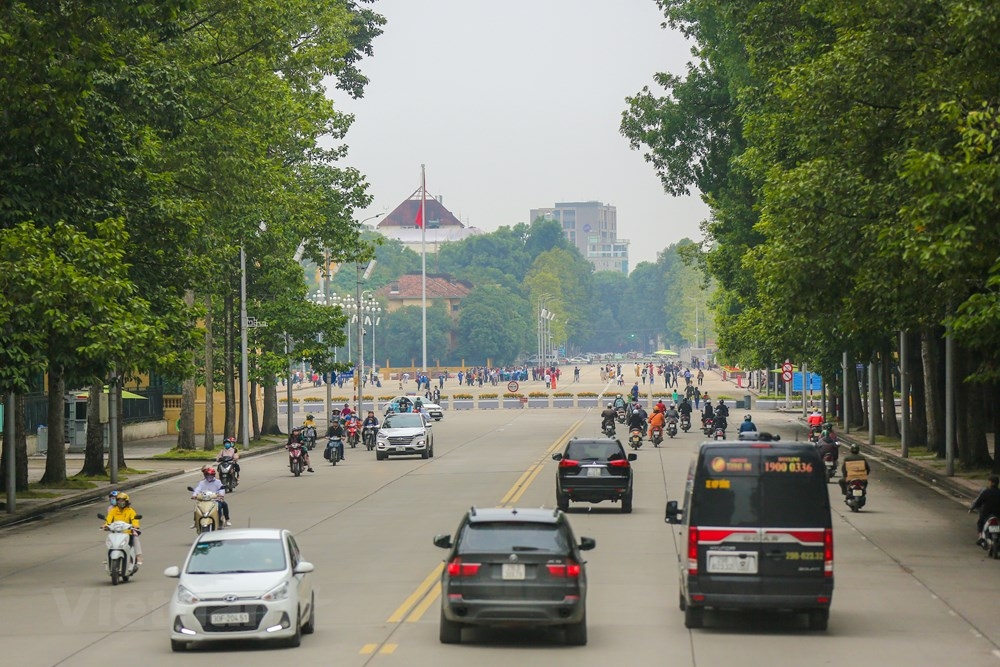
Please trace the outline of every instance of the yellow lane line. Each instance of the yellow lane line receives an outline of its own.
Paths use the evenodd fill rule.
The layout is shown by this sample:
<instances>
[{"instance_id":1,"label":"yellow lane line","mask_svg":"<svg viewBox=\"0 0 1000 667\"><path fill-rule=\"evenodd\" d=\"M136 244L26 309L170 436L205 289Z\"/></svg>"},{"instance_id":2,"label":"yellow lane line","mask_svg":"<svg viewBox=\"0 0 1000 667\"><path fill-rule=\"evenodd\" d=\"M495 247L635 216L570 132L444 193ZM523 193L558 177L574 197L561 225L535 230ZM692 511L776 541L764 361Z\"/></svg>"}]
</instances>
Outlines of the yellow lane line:
<instances>
[{"instance_id":1,"label":"yellow lane line","mask_svg":"<svg viewBox=\"0 0 1000 667\"><path fill-rule=\"evenodd\" d=\"M415 607L413 611L407 618L407 622L417 622L427 610L438 598L441 592L441 586L439 581L421 603Z\"/></svg>"},{"instance_id":2,"label":"yellow lane line","mask_svg":"<svg viewBox=\"0 0 1000 667\"><path fill-rule=\"evenodd\" d=\"M407 613L420 598L426 594L427 590L432 587L440 576L443 569L444 562L438 564L417 588L395 611L386 622L393 623L397 623L403 620Z\"/></svg>"}]
</instances>

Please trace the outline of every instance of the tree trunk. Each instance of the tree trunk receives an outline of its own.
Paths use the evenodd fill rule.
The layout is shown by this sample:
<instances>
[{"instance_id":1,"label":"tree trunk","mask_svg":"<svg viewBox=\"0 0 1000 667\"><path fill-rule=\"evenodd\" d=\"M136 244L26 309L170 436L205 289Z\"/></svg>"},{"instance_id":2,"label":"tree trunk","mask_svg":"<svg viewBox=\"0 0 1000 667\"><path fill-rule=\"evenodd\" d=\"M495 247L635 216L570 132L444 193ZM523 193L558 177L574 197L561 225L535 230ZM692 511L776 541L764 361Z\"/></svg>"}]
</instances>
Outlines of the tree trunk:
<instances>
[{"instance_id":1,"label":"tree trunk","mask_svg":"<svg viewBox=\"0 0 1000 667\"><path fill-rule=\"evenodd\" d=\"M255 439L260 438L260 416L257 407L257 400L258 386L256 382L250 384L250 395L249 397L251 424L250 438Z\"/></svg>"},{"instance_id":2,"label":"tree trunk","mask_svg":"<svg viewBox=\"0 0 1000 667\"><path fill-rule=\"evenodd\" d=\"M48 406L50 426L50 432L62 432L52 430L63 422L65 385L62 367L50 366L48 370L49 385L48 398ZM66 481L67 477L66 456L65 447L59 446L49 446L47 451L45 471L41 480L43 484L60 484ZM19 426L17 430L19 434L23 434L23 428ZM53 424L53 419L58 420ZM56 438L57 442L62 438Z\"/></svg>"},{"instance_id":3,"label":"tree trunk","mask_svg":"<svg viewBox=\"0 0 1000 667\"><path fill-rule=\"evenodd\" d=\"M224 300L224 402L225 407L224 426L225 437L229 437L237 432L236 423L235 390L235 384L234 380L237 373L234 361L234 350L236 346L234 339L234 303L231 295L227 294Z\"/></svg>"},{"instance_id":4,"label":"tree trunk","mask_svg":"<svg viewBox=\"0 0 1000 667\"><path fill-rule=\"evenodd\" d=\"M984 393L982 385L965 381L965 377L974 370L975 361L970 351L962 346L956 346L958 392L959 398L956 402L956 416L961 437L958 444L960 462L969 469L989 466L991 462L986 438Z\"/></svg>"},{"instance_id":5,"label":"tree trunk","mask_svg":"<svg viewBox=\"0 0 1000 667\"><path fill-rule=\"evenodd\" d=\"M195 428L195 418L196 378L190 377L183 380L180 419L180 428L178 432L177 448L184 450L195 450L194 432ZM193 291L187 290L185 294L185 304L192 309L196 300Z\"/></svg>"},{"instance_id":6,"label":"tree trunk","mask_svg":"<svg viewBox=\"0 0 1000 667\"><path fill-rule=\"evenodd\" d=\"M94 384L88 388L86 442L84 464L79 474L87 476L103 476L106 472L104 458L104 426L100 421L99 403L103 387L99 384Z\"/></svg>"},{"instance_id":7,"label":"tree trunk","mask_svg":"<svg viewBox=\"0 0 1000 667\"><path fill-rule=\"evenodd\" d=\"M117 440L117 452L118 470L126 470L127 464L124 453L125 449L124 444L124 400L122 396L122 390L124 386L124 381L119 380L119 390L115 392L117 399L117 411L118 419L116 420Z\"/></svg>"},{"instance_id":8,"label":"tree trunk","mask_svg":"<svg viewBox=\"0 0 1000 667\"><path fill-rule=\"evenodd\" d=\"M13 447L15 454L15 492L29 491L27 443L25 430L26 426L25 403L22 395L15 395L15 415L6 415L5 419L13 420L17 436L10 442L11 429L5 428L2 440L2 454L0 462L0 488L6 493L7 471L7 461L6 452L8 447ZM4 409L7 409L7 394L0 394L0 398L3 402ZM50 448L53 446L50 435ZM59 442L63 439L59 438L55 442Z\"/></svg>"},{"instance_id":9,"label":"tree trunk","mask_svg":"<svg viewBox=\"0 0 1000 667\"><path fill-rule=\"evenodd\" d=\"M874 385L868 387L868 394L866 404L869 410L868 418L872 421L872 432L877 435L883 435L883 424L880 385L880 372L881 364L877 354L873 354L869 364L875 364L874 373L866 372L866 379L874 382ZM874 401L874 410L871 409L873 399Z\"/></svg>"},{"instance_id":10,"label":"tree trunk","mask_svg":"<svg viewBox=\"0 0 1000 667\"><path fill-rule=\"evenodd\" d=\"M205 296L205 366L204 370L205 378L205 416L203 450L208 451L214 450L214 351L212 308L212 298L210 293Z\"/></svg>"},{"instance_id":11,"label":"tree trunk","mask_svg":"<svg viewBox=\"0 0 1000 667\"><path fill-rule=\"evenodd\" d=\"M859 428L864 425L865 421L864 413L865 409L860 391L857 371L855 366L849 364L847 369L848 377L848 392L849 396L845 399L849 408L849 414L851 421L850 426L853 428Z\"/></svg>"},{"instance_id":12,"label":"tree trunk","mask_svg":"<svg viewBox=\"0 0 1000 667\"><path fill-rule=\"evenodd\" d=\"M921 350L925 397L925 408L927 423L927 449L936 452L939 457L945 457L943 388L938 379L942 377L937 374L938 360L937 337L935 329L926 329L921 336Z\"/></svg>"},{"instance_id":13,"label":"tree trunk","mask_svg":"<svg viewBox=\"0 0 1000 667\"><path fill-rule=\"evenodd\" d=\"M896 439L900 438L899 426L897 421L893 380L894 376L893 369L892 357L889 344L884 344L880 353L881 386L882 392L882 434L889 438Z\"/></svg>"},{"instance_id":14,"label":"tree trunk","mask_svg":"<svg viewBox=\"0 0 1000 667\"><path fill-rule=\"evenodd\" d=\"M263 415L260 432L267 435L282 435L278 422L278 411L277 388L274 376L270 376L263 388L264 403L263 410Z\"/></svg>"},{"instance_id":15,"label":"tree trunk","mask_svg":"<svg viewBox=\"0 0 1000 667\"><path fill-rule=\"evenodd\" d=\"M927 415L926 411L924 378L921 366L921 358L920 337L919 333L907 332L908 340L907 378L910 384L910 426L908 435L912 446L923 447L927 445Z\"/></svg>"}]
</instances>

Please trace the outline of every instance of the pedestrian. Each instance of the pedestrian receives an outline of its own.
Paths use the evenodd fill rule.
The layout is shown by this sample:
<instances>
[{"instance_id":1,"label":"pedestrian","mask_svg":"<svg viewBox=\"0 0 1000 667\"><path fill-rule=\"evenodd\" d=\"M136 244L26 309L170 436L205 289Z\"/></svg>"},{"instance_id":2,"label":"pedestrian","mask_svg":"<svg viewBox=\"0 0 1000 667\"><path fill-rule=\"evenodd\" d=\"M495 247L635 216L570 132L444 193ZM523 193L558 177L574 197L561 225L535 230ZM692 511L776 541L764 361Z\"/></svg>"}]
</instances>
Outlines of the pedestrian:
<instances>
[{"instance_id":1,"label":"pedestrian","mask_svg":"<svg viewBox=\"0 0 1000 667\"><path fill-rule=\"evenodd\" d=\"M702 397L700 390L696 388L693 396L694 400L695 410L699 409L699 405Z\"/></svg>"}]
</instances>

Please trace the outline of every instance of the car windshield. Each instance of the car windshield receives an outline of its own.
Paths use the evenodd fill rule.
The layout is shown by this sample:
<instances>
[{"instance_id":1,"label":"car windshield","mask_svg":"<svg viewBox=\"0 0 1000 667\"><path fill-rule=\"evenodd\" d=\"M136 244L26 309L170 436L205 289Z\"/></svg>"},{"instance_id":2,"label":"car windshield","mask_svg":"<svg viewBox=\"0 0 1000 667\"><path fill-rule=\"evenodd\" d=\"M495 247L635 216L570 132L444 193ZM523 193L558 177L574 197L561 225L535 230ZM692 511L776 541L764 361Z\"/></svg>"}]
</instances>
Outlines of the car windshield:
<instances>
[{"instance_id":1,"label":"car windshield","mask_svg":"<svg viewBox=\"0 0 1000 667\"><path fill-rule=\"evenodd\" d=\"M567 448L564 458L580 461L605 461L625 458L623 450L617 442L610 441L608 442L570 442Z\"/></svg>"},{"instance_id":2,"label":"car windshield","mask_svg":"<svg viewBox=\"0 0 1000 667\"><path fill-rule=\"evenodd\" d=\"M187 564L186 574L213 574L270 572L286 570L284 550L281 539L265 538L249 539L208 540L197 544Z\"/></svg>"},{"instance_id":3,"label":"car windshield","mask_svg":"<svg viewBox=\"0 0 1000 667\"><path fill-rule=\"evenodd\" d=\"M463 530L458 542L458 553L504 552L523 551L538 551L556 553L567 553L570 549L570 543L565 532L555 524L520 522L469 523Z\"/></svg>"},{"instance_id":4,"label":"car windshield","mask_svg":"<svg viewBox=\"0 0 1000 667\"><path fill-rule=\"evenodd\" d=\"M423 418L419 414L413 413L402 413L387 416L383 423L383 428L420 428L424 426Z\"/></svg>"}]
</instances>

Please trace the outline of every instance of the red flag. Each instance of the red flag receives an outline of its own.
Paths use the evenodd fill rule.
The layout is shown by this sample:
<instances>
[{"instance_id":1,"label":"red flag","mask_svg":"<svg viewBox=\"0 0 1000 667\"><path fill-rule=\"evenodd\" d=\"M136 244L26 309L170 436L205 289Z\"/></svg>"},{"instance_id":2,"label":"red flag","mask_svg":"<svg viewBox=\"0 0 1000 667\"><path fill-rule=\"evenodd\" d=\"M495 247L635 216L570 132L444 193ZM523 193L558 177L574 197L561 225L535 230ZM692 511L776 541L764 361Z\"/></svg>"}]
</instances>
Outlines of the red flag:
<instances>
[{"instance_id":1,"label":"red flag","mask_svg":"<svg viewBox=\"0 0 1000 667\"><path fill-rule=\"evenodd\" d=\"M418 208L415 221L415 225L418 229L423 227L423 200Z\"/></svg>"}]
</instances>

